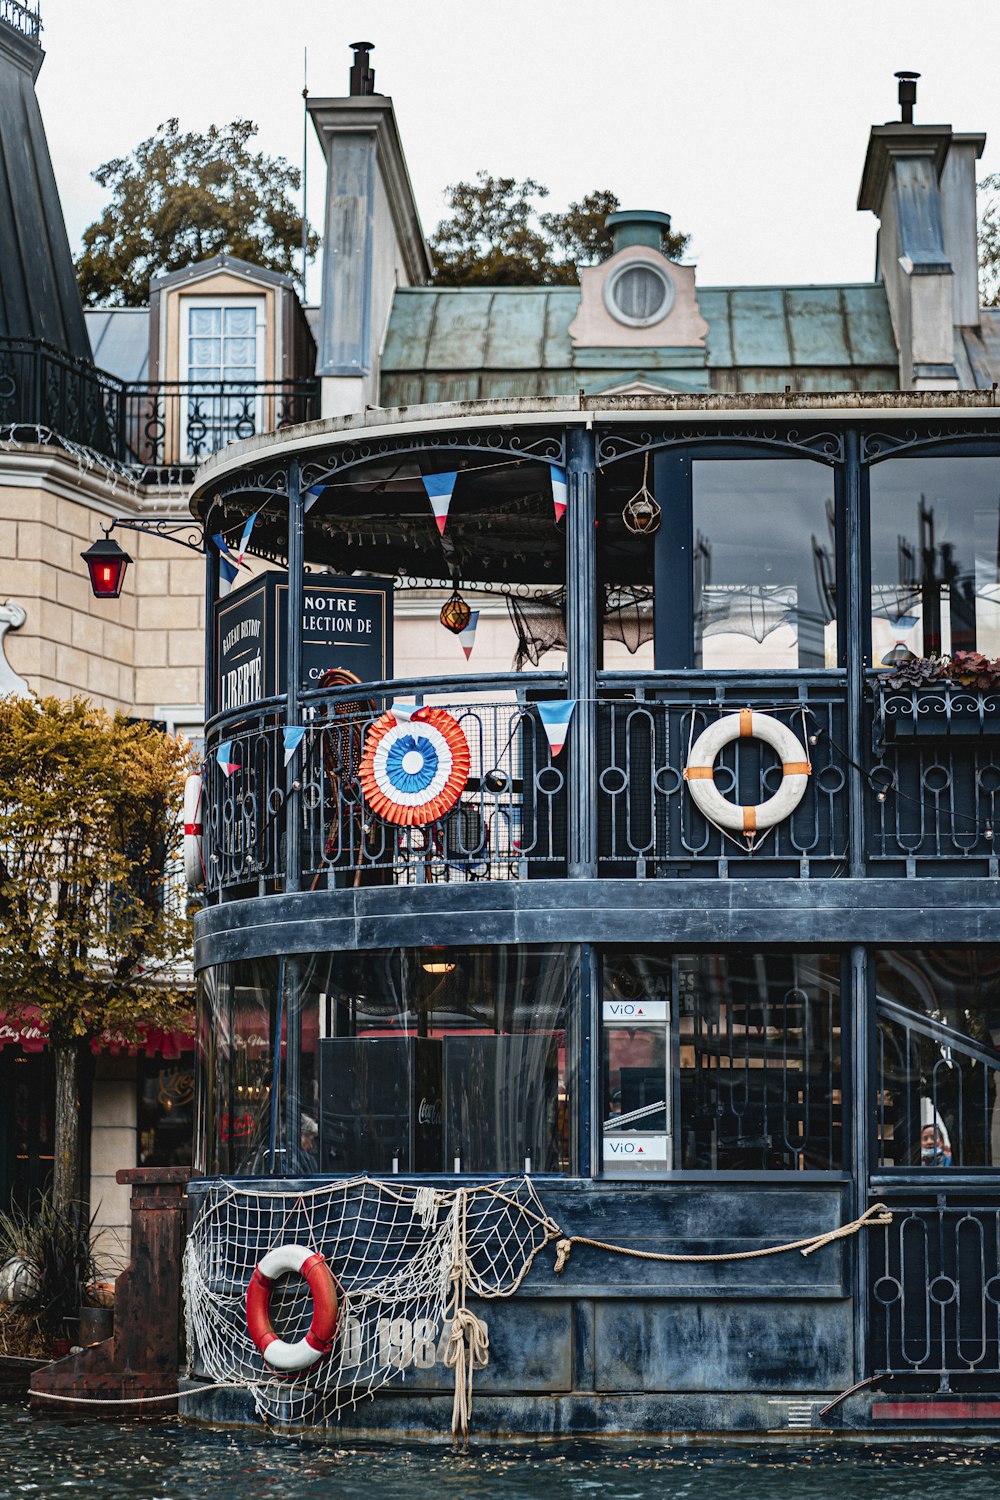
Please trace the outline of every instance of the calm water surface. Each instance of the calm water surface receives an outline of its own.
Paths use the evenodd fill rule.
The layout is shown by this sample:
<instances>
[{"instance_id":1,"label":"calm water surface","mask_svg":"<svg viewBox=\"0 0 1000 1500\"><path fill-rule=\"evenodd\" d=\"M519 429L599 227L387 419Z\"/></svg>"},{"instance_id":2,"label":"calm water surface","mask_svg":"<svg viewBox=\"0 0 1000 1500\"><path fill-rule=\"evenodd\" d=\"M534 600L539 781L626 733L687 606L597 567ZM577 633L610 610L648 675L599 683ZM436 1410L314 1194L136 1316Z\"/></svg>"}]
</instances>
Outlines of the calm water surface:
<instances>
[{"instance_id":1,"label":"calm water surface","mask_svg":"<svg viewBox=\"0 0 1000 1500\"><path fill-rule=\"evenodd\" d=\"M557 1500L755 1500L967 1500L994 1499L1000 1479L1000 1449L954 1447L926 1452L871 1448L837 1454L824 1449L711 1451L648 1449L640 1453L578 1447L572 1450L476 1450L465 1458L441 1449L391 1449L346 1442L324 1444L184 1426L168 1420L143 1425L38 1417L14 1406L0 1408L0 1498L84 1496L94 1500L329 1500Z\"/></svg>"}]
</instances>

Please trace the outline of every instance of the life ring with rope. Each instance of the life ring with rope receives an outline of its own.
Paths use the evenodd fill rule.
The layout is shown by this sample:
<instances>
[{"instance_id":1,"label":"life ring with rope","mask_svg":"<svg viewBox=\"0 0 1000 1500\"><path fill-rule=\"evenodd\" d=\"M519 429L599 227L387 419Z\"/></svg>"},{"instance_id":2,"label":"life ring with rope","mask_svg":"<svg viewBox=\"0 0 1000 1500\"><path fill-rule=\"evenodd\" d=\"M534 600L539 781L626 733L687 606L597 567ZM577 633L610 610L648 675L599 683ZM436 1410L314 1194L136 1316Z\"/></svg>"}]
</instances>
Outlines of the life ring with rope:
<instances>
[{"instance_id":1,"label":"life ring with rope","mask_svg":"<svg viewBox=\"0 0 1000 1500\"><path fill-rule=\"evenodd\" d=\"M199 773L188 774L185 782L183 804L183 856L185 876L189 890L198 890L205 884L205 870L203 852L203 778Z\"/></svg>"},{"instance_id":2,"label":"life ring with rope","mask_svg":"<svg viewBox=\"0 0 1000 1500\"><path fill-rule=\"evenodd\" d=\"M286 1244L268 1251L253 1272L247 1289L246 1302L247 1327L253 1341L267 1363L280 1373L292 1373L308 1369L333 1347L339 1321L340 1301L338 1285L324 1256L301 1246ZM279 1277L293 1273L301 1274L308 1284L313 1300L313 1313L310 1326L303 1338L293 1343L278 1338L271 1323L270 1308L271 1294Z\"/></svg>"},{"instance_id":3,"label":"life ring with rope","mask_svg":"<svg viewBox=\"0 0 1000 1500\"><path fill-rule=\"evenodd\" d=\"M750 835L770 828L790 817L801 800L812 769L806 750L791 729L772 716L746 708L720 718L705 729L693 743L682 775L695 804L710 822L726 830ZM773 748L782 760L782 782L777 792L761 804L745 806L732 803L719 792L714 783L714 762L723 747L739 738L756 737Z\"/></svg>"}]
</instances>

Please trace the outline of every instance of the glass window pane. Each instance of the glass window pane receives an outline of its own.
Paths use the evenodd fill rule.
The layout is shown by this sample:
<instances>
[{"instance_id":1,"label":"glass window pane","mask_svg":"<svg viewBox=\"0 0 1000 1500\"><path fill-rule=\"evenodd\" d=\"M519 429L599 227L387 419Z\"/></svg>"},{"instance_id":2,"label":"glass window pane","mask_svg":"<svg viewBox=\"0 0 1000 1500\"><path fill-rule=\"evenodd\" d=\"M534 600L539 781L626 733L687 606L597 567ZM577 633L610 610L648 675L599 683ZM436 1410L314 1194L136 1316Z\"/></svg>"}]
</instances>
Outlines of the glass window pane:
<instances>
[{"instance_id":1,"label":"glass window pane","mask_svg":"<svg viewBox=\"0 0 1000 1500\"><path fill-rule=\"evenodd\" d=\"M189 334L191 338L206 336L217 335L221 332L221 310L216 307L199 307L191 306L189 310Z\"/></svg>"},{"instance_id":2,"label":"glass window pane","mask_svg":"<svg viewBox=\"0 0 1000 1500\"><path fill-rule=\"evenodd\" d=\"M726 1170L836 1170L843 1158L839 960L835 955L756 953L670 955L656 949L638 953L617 949L606 952L603 969L604 1094L603 1161L604 1171Z\"/></svg>"},{"instance_id":3,"label":"glass window pane","mask_svg":"<svg viewBox=\"0 0 1000 1500\"><path fill-rule=\"evenodd\" d=\"M205 338L191 338L188 345L189 361L190 366L200 374L205 366L218 366L220 362L220 340Z\"/></svg>"},{"instance_id":4,"label":"glass window pane","mask_svg":"<svg viewBox=\"0 0 1000 1500\"><path fill-rule=\"evenodd\" d=\"M1000 948L993 945L962 948L887 950L879 953L876 972L879 1164L884 1167L975 1167L1000 1165Z\"/></svg>"},{"instance_id":5,"label":"glass window pane","mask_svg":"<svg viewBox=\"0 0 1000 1500\"><path fill-rule=\"evenodd\" d=\"M256 355L255 340L243 338L228 338L223 339L223 362L229 371L241 365L247 367L252 373L255 368Z\"/></svg>"},{"instance_id":6,"label":"glass window pane","mask_svg":"<svg viewBox=\"0 0 1000 1500\"><path fill-rule=\"evenodd\" d=\"M695 666L711 669L787 670L837 665L834 473L828 466L805 460L695 461L692 466L694 544Z\"/></svg>"},{"instance_id":7,"label":"glass window pane","mask_svg":"<svg viewBox=\"0 0 1000 1500\"><path fill-rule=\"evenodd\" d=\"M256 321L256 309L252 307L241 308L227 307L224 311L224 329L227 336L245 337L254 335Z\"/></svg>"},{"instance_id":8,"label":"glass window pane","mask_svg":"<svg viewBox=\"0 0 1000 1500\"><path fill-rule=\"evenodd\" d=\"M978 650L993 658L1000 653L1000 458L957 457L925 459L890 459L871 467L871 499L872 661L877 667L900 641L917 656L951 654L960 650Z\"/></svg>"}]
</instances>

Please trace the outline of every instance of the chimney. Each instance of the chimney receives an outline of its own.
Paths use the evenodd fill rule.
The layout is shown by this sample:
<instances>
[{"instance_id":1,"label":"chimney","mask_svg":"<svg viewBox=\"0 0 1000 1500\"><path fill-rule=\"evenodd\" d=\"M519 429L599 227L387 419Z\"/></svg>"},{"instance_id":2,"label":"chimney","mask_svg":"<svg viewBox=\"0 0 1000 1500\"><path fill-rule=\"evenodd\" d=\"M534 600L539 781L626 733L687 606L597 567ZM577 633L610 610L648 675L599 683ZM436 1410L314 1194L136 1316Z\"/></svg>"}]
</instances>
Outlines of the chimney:
<instances>
[{"instance_id":1,"label":"chimney","mask_svg":"<svg viewBox=\"0 0 1000 1500\"><path fill-rule=\"evenodd\" d=\"M663 212L648 210L621 210L608 215L604 224L612 233L615 254L626 248L637 245L646 246L662 252L663 239L670 232L671 216Z\"/></svg>"},{"instance_id":2,"label":"chimney","mask_svg":"<svg viewBox=\"0 0 1000 1500\"><path fill-rule=\"evenodd\" d=\"M857 206L874 213L880 221L876 275L884 284L899 352L901 388L956 390L961 383L956 362L957 329L979 323L975 162L985 143L985 136L956 134L950 125L914 124L913 119L918 73L907 71L897 73L901 120L872 127Z\"/></svg>"},{"instance_id":3,"label":"chimney","mask_svg":"<svg viewBox=\"0 0 1000 1500\"><path fill-rule=\"evenodd\" d=\"M373 43L363 41L350 44L354 54L354 60L349 72L349 95L353 97L374 95L375 71L369 64L369 55L374 47Z\"/></svg>"}]
</instances>

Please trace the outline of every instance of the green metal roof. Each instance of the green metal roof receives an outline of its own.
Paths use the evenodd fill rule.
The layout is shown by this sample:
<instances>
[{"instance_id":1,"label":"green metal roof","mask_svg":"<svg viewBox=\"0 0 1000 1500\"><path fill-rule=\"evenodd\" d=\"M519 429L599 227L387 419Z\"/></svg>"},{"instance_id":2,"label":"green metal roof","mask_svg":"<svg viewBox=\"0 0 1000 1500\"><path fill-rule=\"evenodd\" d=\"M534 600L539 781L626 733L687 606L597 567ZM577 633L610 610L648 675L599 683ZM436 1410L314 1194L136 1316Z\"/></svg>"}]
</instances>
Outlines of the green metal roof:
<instances>
[{"instance_id":1,"label":"green metal roof","mask_svg":"<svg viewBox=\"0 0 1000 1500\"><path fill-rule=\"evenodd\" d=\"M883 285L875 283L839 286L698 288L699 306L709 326L706 364L698 351L649 348L573 349L568 330L580 304L579 288L407 288L396 291L381 367L381 402L386 405L597 391L640 380L677 390L769 390L790 385L799 390L849 389L884 390L898 387L898 359Z\"/></svg>"}]
</instances>

